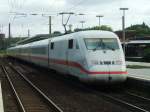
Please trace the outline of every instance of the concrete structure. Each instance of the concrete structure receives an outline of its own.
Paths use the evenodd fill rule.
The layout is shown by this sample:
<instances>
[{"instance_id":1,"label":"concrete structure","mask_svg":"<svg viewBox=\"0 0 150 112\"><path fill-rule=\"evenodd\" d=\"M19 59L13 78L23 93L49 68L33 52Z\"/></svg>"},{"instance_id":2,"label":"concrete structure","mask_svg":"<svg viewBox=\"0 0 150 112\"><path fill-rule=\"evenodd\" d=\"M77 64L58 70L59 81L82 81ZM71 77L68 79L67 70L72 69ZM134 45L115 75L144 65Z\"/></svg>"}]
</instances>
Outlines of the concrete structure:
<instances>
[{"instance_id":1,"label":"concrete structure","mask_svg":"<svg viewBox=\"0 0 150 112\"><path fill-rule=\"evenodd\" d=\"M2 95L1 82L0 83L0 112L4 112L4 108Z\"/></svg>"}]
</instances>

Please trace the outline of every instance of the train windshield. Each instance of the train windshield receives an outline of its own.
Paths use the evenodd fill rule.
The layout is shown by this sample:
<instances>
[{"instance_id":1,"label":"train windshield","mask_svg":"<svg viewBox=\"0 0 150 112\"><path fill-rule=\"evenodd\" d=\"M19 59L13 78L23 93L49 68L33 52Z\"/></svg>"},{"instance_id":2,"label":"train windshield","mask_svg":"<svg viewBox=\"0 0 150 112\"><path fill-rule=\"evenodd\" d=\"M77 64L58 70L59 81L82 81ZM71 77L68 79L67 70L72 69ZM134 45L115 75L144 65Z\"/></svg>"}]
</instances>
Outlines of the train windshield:
<instances>
[{"instance_id":1,"label":"train windshield","mask_svg":"<svg viewBox=\"0 0 150 112\"><path fill-rule=\"evenodd\" d=\"M98 50L114 50L119 49L119 47L118 42L116 38L88 38L84 39L86 46L88 50L95 50L93 51Z\"/></svg>"}]
</instances>

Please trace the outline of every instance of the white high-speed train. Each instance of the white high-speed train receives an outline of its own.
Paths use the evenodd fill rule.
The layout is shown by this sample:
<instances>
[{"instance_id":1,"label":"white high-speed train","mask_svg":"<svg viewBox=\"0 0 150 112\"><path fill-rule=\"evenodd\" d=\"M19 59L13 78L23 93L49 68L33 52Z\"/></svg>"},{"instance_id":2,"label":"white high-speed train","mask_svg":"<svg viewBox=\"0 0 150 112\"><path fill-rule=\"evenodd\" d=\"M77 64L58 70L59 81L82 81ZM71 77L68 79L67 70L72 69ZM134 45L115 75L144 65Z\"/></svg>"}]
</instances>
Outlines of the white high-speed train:
<instances>
[{"instance_id":1,"label":"white high-speed train","mask_svg":"<svg viewBox=\"0 0 150 112\"><path fill-rule=\"evenodd\" d=\"M106 31L80 31L82 32L78 32L65 35L52 38L34 42L23 45L19 45L15 47L12 47L7 50L9 55L29 62L52 69L67 75L72 75L77 77L81 80L87 82L91 82L114 83L123 82L126 80L127 76L127 72L125 63L125 59L121 44L118 38L114 33Z\"/></svg>"}]
</instances>

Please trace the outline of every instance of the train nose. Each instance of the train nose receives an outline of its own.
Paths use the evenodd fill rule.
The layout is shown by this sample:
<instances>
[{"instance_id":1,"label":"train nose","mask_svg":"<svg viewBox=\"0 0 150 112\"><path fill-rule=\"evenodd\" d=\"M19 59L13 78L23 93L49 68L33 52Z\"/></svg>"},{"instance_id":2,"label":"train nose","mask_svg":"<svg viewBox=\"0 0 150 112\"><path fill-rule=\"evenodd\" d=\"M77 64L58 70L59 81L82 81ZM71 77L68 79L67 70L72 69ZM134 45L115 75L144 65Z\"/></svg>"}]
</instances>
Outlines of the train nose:
<instances>
[{"instance_id":1,"label":"train nose","mask_svg":"<svg viewBox=\"0 0 150 112\"><path fill-rule=\"evenodd\" d=\"M97 82L108 83L109 71L108 66L101 66L101 67L98 65L93 65L95 66L91 66L89 69L89 73L87 74L88 78L87 76L88 79L86 79L90 82Z\"/></svg>"},{"instance_id":2,"label":"train nose","mask_svg":"<svg viewBox=\"0 0 150 112\"><path fill-rule=\"evenodd\" d=\"M118 67L113 67L109 65L104 66L96 65L91 67L90 67L89 71L87 75L88 75L87 80L87 81L91 82L95 82L108 83L113 83L122 82L126 80L127 74L127 73L124 68Z\"/></svg>"},{"instance_id":3,"label":"train nose","mask_svg":"<svg viewBox=\"0 0 150 112\"><path fill-rule=\"evenodd\" d=\"M120 66L118 65L114 66L110 65L109 68L109 72L110 70L109 75L109 81L110 83L113 82L111 83L116 82L121 82L125 81L127 77L127 72L125 64L124 66Z\"/></svg>"}]
</instances>

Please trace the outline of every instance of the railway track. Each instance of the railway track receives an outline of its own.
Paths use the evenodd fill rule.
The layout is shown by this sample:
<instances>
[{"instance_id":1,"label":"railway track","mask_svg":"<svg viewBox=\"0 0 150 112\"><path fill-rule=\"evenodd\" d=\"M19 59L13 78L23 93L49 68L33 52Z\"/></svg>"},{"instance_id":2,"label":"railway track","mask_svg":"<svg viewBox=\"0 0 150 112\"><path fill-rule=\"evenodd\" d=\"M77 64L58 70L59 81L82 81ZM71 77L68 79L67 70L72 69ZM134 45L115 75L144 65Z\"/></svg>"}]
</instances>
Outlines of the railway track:
<instances>
[{"instance_id":1,"label":"railway track","mask_svg":"<svg viewBox=\"0 0 150 112\"><path fill-rule=\"evenodd\" d=\"M113 89L110 93L110 89L108 92L108 90L104 91L106 90L103 91L103 89L101 90L102 89L97 89L97 86L96 88L92 86L81 84L74 83L74 80L73 82L71 81L68 82L71 83L74 85L76 85L81 88L92 92L96 95L100 96L100 97L102 96L108 100L110 101L110 100L118 104L118 105L122 105L124 108L124 106L128 108L130 110L134 112L150 112L150 98L145 97L140 95L138 95L135 93L131 92L127 90L120 91L117 90L116 92L113 92ZM108 89L110 88L106 88ZM117 89L119 89L118 87ZM122 90L122 88L120 89Z\"/></svg>"},{"instance_id":2,"label":"railway track","mask_svg":"<svg viewBox=\"0 0 150 112\"><path fill-rule=\"evenodd\" d=\"M142 96L138 95L135 93L134 93L127 91L119 92L119 94L117 90L117 92L104 92L100 90L94 88L86 85L80 84L75 83L71 81L69 81L70 85L72 83L74 85L78 86L78 87L89 91L94 93L96 95L101 97L103 96L107 100L111 101L110 100L118 104L118 105L122 105L124 108L124 106L130 110L134 112L150 112L150 98L149 98Z\"/></svg>"},{"instance_id":3,"label":"railway track","mask_svg":"<svg viewBox=\"0 0 150 112\"><path fill-rule=\"evenodd\" d=\"M150 106L149 108L150 103L150 99L136 94L137 93L132 93L127 91L119 92L119 94L117 90L117 92L113 92L109 93L111 92L106 93L108 92L103 92L100 90L94 89L96 88L92 89L94 88L88 88L91 86L87 85L82 84L84 83L79 84L81 83L76 83L76 81L69 80L69 84L73 84L73 85L77 86L82 89L87 90L90 92L92 92L97 95L101 97L102 96L109 100L113 101L118 104L126 107L130 110L132 111L141 112L150 112Z\"/></svg>"},{"instance_id":4,"label":"railway track","mask_svg":"<svg viewBox=\"0 0 150 112\"><path fill-rule=\"evenodd\" d=\"M150 98L145 97L140 95L138 95L135 93L131 92L127 90L119 91L118 90L115 92L114 93L112 89L112 91L110 90L102 91L101 89L97 89L97 87L95 88L94 86L94 88L90 86L79 84L78 86L82 88L86 89L93 92L95 94L99 96L103 96L104 97L108 100L114 101L114 102L118 104L126 107L130 110L134 112L150 112ZM71 81L70 83L72 83ZM119 89L118 87L117 89Z\"/></svg>"},{"instance_id":5,"label":"railway track","mask_svg":"<svg viewBox=\"0 0 150 112\"><path fill-rule=\"evenodd\" d=\"M40 72L35 69L34 69L31 67L23 65L19 63L18 66L16 63L14 67L20 72L22 73L31 80L35 84L51 98L56 102L63 107L64 112L95 112L99 111L104 112L118 112L122 111L123 112L131 112L129 111L120 107L120 106L112 104L107 101L103 100L103 98L97 98L97 96L83 89L83 88L81 89L78 87L71 84L70 84L66 81L61 80L61 78L57 77L57 78L52 76L56 76L56 74L55 72L49 72L49 74L48 74L40 69L37 69L41 71ZM51 73L52 77L49 76L50 74ZM44 79L45 83L42 83ZM40 80L41 82L39 82ZM47 86L48 85L50 86ZM56 86L53 86L54 85Z\"/></svg>"},{"instance_id":6,"label":"railway track","mask_svg":"<svg viewBox=\"0 0 150 112\"><path fill-rule=\"evenodd\" d=\"M118 94L118 90L117 92L104 92L100 90L98 90L92 87L89 88L89 85L75 84L76 85L81 88L89 91L94 93L96 95L100 97L104 96L103 97L107 100L117 103L117 104L127 108L132 111L135 112L150 112L150 98L148 98L138 95L135 93L130 92L126 91L120 92ZM71 82L69 83L73 83L74 86L74 82L69 81Z\"/></svg>"},{"instance_id":7,"label":"railway track","mask_svg":"<svg viewBox=\"0 0 150 112\"><path fill-rule=\"evenodd\" d=\"M92 93L99 97L104 97L105 99L110 101L113 102L118 103L116 104L123 106L121 107L129 108L127 109L131 111L142 112L149 112L150 110L150 106L149 108L150 103L150 99L148 98L146 98L142 96L140 96L134 93L126 91L120 92L104 92L101 90L96 89L91 87L91 86L88 85L88 86L78 82L79 83L75 82L77 81L67 80L63 77L64 78L58 78L62 80L63 80L69 84L77 87L83 89L81 90L89 91L89 93ZM27 67L23 67L24 70Z\"/></svg>"},{"instance_id":8,"label":"railway track","mask_svg":"<svg viewBox=\"0 0 150 112\"><path fill-rule=\"evenodd\" d=\"M115 101L119 104L123 105L127 107L133 111L140 112L150 112L150 106L149 108L150 103L150 99L146 98L142 96L139 96L133 93L128 93L126 92L124 93L125 92L117 94L115 93L116 94L112 94L108 93L110 94L104 93L102 93L103 96Z\"/></svg>"},{"instance_id":9,"label":"railway track","mask_svg":"<svg viewBox=\"0 0 150 112\"><path fill-rule=\"evenodd\" d=\"M146 101L150 101L150 98L145 97L132 92L128 91L126 93L133 96L143 99Z\"/></svg>"},{"instance_id":10,"label":"railway track","mask_svg":"<svg viewBox=\"0 0 150 112\"><path fill-rule=\"evenodd\" d=\"M12 89L16 99L20 108L19 108L21 112L53 112L64 112L51 100L37 87L22 74L19 72L14 72L14 70L9 67L2 66L3 71L7 78Z\"/></svg>"}]
</instances>

